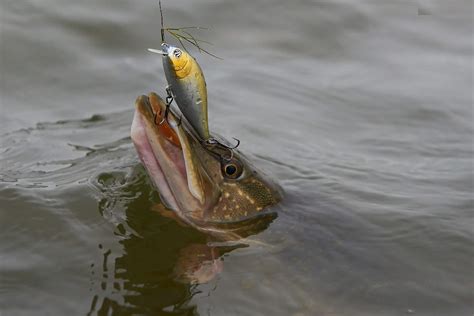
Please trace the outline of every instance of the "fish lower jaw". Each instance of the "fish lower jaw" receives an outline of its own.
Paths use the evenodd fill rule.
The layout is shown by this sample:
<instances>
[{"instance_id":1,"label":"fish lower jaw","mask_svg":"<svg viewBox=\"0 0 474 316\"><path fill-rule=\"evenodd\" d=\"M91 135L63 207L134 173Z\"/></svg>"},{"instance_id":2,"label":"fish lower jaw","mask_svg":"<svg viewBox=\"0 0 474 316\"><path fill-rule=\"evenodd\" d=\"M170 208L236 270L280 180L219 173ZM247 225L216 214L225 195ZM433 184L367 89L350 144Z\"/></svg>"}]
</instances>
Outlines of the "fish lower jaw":
<instances>
[{"instance_id":1,"label":"fish lower jaw","mask_svg":"<svg viewBox=\"0 0 474 316\"><path fill-rule=\"evenodd\" d=\"M161 166L159 162L156 158L146 134L145 125L143 119L137 111L135 112L131 128L131 138L137 152L142 163L146 169L150 177L159 191L164 203L171 209L175 211L179 210L178 204L172 192L164 174Z\"/></svg>"}]
</instances>

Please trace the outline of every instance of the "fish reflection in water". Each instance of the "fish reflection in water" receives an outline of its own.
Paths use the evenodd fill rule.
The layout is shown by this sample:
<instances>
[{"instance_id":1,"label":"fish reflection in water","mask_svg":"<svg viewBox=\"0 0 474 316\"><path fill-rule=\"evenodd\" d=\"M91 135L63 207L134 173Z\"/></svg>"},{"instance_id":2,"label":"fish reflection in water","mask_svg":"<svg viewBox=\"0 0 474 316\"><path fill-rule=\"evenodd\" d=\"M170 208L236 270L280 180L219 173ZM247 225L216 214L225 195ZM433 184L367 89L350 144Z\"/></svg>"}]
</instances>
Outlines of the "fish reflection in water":
<instances>
[{"instance_id":1,"label":"fish reflection in water","mask_svg":"<svg viewBox=\"0 0 474 316\"><path fill-rule=\"evenodd\" d=\"M104 263L95 267L95 274L101 274L105 279L98 285L92 300L89 314L101 313L137 313L154 314L169 311L175 314L186 314L193 311L196 307L187 305L193 296L201 292L196 285L211 282L223 269L223 256L237 249L249 246L244 241L230 244L213 239L208 235L189 227L184 227L174 220L162 216L156 212L150 211L159 201L159 196L152 188L142 167L137 164L124 187L113 188L114 184L101 180L110 176L99 174L96 185L105 193L99 203L99 210L104 217L117 208L123 207L126 220L117 225L116 234L124 238L119 242L123 248L118 256L112 256L109 250L104 250ZM263 230L270 224L271 219L262 222L258 229ZM132 192L142 192L138 197L128 198Z\"/></svg>"}]
</instances>

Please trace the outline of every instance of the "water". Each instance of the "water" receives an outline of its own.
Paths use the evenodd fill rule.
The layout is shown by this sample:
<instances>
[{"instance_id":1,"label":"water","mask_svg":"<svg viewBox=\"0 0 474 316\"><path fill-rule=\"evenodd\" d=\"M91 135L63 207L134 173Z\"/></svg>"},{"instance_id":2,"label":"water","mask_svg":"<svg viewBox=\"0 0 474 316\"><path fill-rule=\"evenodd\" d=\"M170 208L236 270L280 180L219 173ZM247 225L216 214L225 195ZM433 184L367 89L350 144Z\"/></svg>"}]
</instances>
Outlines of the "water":
<instances>
[{"instance_id":1,"label":"water","mask_svg":"<svg viewBox=\"0 0 474 316\"><path fill-rule=\"evenodd\" d=\"M199 33L215 44L209 49L225 60L220 61L194 51L205 73L209 90L211 130L227 136L241 139L241 148L257 165L278 180L286 192L277 220L248 247L230 251L222 256L222 272L207 284L193 285L177 282L175 277L184 257L190 257L206 245L206 237L150 210L159 202L128 138L135 96L155 90L162 93L165 84L160 59L145 49L159 46L159 22L156 1L6 1L0 4L1 20L0 279L0 315L130 314L183 315L473 315L473 215L472 2L394 1L383 3L372 1L254 1L249 3L214 1L165 1L165 22L172 26L200 25L212 27L212 31Z\"/></svg>"}]
</instances>

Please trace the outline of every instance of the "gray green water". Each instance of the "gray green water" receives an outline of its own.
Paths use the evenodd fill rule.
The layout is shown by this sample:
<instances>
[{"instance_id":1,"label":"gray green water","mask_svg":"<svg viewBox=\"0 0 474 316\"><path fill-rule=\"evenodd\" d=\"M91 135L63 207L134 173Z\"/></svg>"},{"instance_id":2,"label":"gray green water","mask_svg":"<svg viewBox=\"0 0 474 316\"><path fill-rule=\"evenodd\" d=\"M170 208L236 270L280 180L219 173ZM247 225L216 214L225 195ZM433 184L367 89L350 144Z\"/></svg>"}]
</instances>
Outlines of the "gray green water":
<instances>
[{"instance_id":1,"label":"gray green water","mask_svg":"<svg viewBox=\"0 0 474 316\"><path fill-rule=\"evenodd\" d=\"M145 49L159 46L159 18L156 1L105 0L67 1L1 1L0 248L0 315L197 315L473 315L473 154L472 3L468 1L262 1L164 1L166 24L173 26L199 25L212 27L212 31L199 33L214 44L210 50L225 59L221 61L194 52L206 75L209 92L211 129L229 138L236 137L242 141L241 150L282 185L286 197L278 209L279 217L255 239L260 242L222 255L223 271L208 284L190 285L175 281L175 271L184 255L207 242L205 236L182 227L150 210L159 200L137 158L129 137L134 97L153 90L162 92L165 84L160 59Z\"/></svg>"}]
</instances>

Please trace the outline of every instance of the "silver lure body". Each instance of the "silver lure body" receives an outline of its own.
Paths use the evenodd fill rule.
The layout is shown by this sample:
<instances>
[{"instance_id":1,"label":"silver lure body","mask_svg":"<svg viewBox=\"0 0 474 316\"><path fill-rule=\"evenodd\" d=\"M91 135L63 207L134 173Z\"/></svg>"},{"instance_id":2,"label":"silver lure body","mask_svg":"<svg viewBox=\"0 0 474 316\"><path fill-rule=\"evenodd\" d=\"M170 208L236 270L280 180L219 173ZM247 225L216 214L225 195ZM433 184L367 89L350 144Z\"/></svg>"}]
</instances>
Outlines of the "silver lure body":
<instances>
[{"instance_id":1,"label":"silver lure body","mask_svg":"<svg viewBox=\"0 0 474 316\"><path fill-rule=\"evenodd\" d=\"M180 58L186 59L184 63L183 69L176 71L176 55L173 55L177 48L170 46L166 44L162 44L162 49L164 53L162 59L165 76L168 83L168 87L171 91L173 97L179 109L201 139L206 140L210 137L208 125L207 96L207 90L204 76L200 67L193 57L185 52L181 52Z\"/></svg>"}]
</instances>

